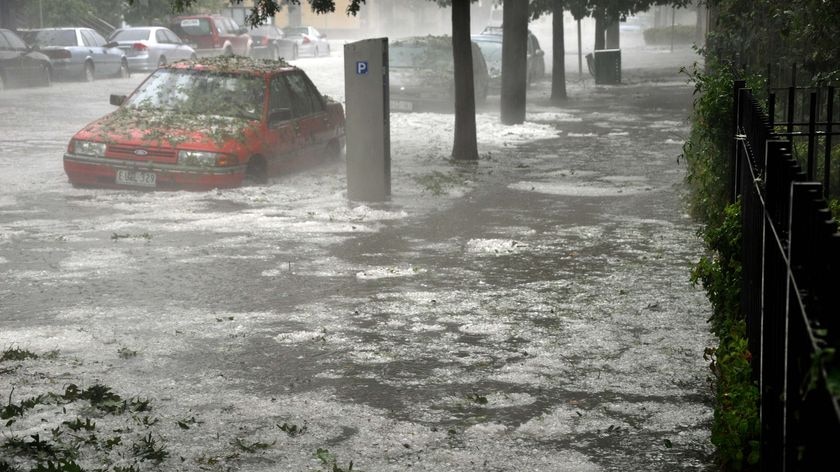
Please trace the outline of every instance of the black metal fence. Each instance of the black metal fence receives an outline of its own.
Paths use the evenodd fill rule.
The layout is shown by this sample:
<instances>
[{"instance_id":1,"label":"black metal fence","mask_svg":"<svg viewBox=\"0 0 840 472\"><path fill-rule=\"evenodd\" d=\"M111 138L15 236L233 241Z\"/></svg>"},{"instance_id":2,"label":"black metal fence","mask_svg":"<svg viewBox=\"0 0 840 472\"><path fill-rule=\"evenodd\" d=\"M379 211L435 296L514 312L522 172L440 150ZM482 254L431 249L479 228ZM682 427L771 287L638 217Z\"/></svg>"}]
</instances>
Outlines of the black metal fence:
<instances>
[{"instance_id":1,"label":"black metal fence","mask_svg":"<svg viewBox=\"0 0 840 472\"><path fill-rule=\"evenodd\" d=\"M833 137L840 135L840 125L836 116L840 110L837 103L840 99L834 86L828 85L820 87L799 85L796 64L793 64L788 71L780 68L767 67L767 106L769 125L774 131L776 135L788 138L792 144L791 153L802 165L808 179L822 182L824 194L828 200L839 193L831 190L839 188L840 159L832 159L840 156L840 140ZM814 80L806 78L810 84Z\"/></svg>"},{"instance_id":2,"label":"black metal fence","mask_svg":"<svg viewBox=\"0 0 840 472\"><path fill-rule=\"evenodd\" d=\"M792 155L792 136L775 132L774 125L744 82L735 82L735 136L732 153L732 196L742 200L743 276L741 307L746 318L754 377L761 391L761 471L810 471L833 470L837 467L835 447L840 446L840 363L832 351L840 346L840 235L824 198L823 187Z\"/></svg>"}]
</instances>

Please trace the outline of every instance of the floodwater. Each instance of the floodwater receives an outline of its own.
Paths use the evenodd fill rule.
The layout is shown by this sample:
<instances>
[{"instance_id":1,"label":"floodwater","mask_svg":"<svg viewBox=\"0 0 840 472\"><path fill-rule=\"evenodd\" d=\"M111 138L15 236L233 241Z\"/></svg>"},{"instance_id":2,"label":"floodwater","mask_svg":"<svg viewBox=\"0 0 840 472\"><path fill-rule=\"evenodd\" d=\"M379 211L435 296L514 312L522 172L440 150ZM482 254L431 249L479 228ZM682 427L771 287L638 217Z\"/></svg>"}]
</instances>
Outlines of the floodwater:
<instances>
[{"instance_id":1,"label":"floodwater","mask_svg":"<svg viewBox=\"0 0 840 472\"><path fill-rule=\"evenodd\" d=\"M0 363L0 396L13 404L50 392L61 394L68 385L106 385L123 398L149 399L149 411L106 414L82 402L44 402L0 427L2 438L52 437L49 431L77 418L94 419L99 443L86 432L52 438L59 444L82 442L78 463L88 468L136 465L141 470L333 470L396 471L651 471L714 470L710 434L712 394L702 350L712 344L706 323L710 310L702 292L689 284L689 270L703 250L681 202L684 167L678 162L692 91L672 66L625 77L626 86L595 87L590 80L570 82L568 107L547 107L548 81L530 90L527 123L510 128L500 125L495 100L477 118L481 160L474 165L449 162L451 115L401 114L392 116L392 200L381 205L347 201L343 161L270 181L267 185L198 193L75 189L66 182L60 158L70 136L87 122L111 110L106 94L130 92L142 77L4 91L0 96L0 142L4 149L0 159L0 347L26 349L40 358ZM342 99L342 60L338 52L332 57L297 61L323 93ZM145 437L167 452L161 463L142 451ZM22 453L4 460L32 467ZM105 448L103 438L122 438Z\"/></svg>"}]
</instances>

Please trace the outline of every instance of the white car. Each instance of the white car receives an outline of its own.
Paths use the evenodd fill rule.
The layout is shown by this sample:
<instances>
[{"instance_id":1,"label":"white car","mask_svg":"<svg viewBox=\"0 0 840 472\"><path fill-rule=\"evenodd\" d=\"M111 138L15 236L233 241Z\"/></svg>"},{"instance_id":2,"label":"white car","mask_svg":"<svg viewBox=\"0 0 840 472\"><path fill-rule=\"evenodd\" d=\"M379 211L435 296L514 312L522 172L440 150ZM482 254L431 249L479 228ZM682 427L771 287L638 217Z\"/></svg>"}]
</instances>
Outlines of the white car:
<instances>
[{"instance_id":1,"label":"white car","mask_svg":"<svg viewBox=\"0 0 840 472\"><path fill-rule=\"evenodd\" d=\"M326 39L326 36L313 27L309 26L301 26L297 27L287 27L282 29L287 40L292 40L296 42L298 46L298 54L303 55L310 55L314 57L323 55L330 56L330 46Z\"/></svg>"},{"instance_id":2,"label":"white car","mask_svg":"<svg viewBox=\"0 0 840 472\"><path fill-rule=\"evenodd\" d=\"M129 27L118 29L112 33L109 40L117 43L119 48L125 52L130 70L135 71L153 71L160 67L172 62L195 59L197 54L194 49L185 43L173 32L167 28L161 27Z\"/></svg>"}]
</instances>

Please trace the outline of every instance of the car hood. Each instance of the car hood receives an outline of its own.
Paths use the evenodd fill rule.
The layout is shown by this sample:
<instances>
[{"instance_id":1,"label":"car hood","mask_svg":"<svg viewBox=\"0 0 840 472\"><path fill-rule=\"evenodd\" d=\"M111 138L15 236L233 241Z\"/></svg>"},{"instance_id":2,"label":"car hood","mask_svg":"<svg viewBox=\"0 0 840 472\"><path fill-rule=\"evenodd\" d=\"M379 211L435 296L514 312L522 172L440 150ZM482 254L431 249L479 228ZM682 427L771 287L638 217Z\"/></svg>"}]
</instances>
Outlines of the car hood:
<instances>
[{"instance_id":1,"label":"car hood","mask_svg":"<svg viewBox=\"0 0 840 472\"><path fill-rule=\"evenodd\" d=\"M217 150L222 152L229 151L246 145L249 140L255 139L259 125L259 121L240 118L209 115L196 115L155 110L135 109L123 107L112 113L91 123L76 134L75 138L102 142L153 147Z\"/></svg>"}]
</instances>

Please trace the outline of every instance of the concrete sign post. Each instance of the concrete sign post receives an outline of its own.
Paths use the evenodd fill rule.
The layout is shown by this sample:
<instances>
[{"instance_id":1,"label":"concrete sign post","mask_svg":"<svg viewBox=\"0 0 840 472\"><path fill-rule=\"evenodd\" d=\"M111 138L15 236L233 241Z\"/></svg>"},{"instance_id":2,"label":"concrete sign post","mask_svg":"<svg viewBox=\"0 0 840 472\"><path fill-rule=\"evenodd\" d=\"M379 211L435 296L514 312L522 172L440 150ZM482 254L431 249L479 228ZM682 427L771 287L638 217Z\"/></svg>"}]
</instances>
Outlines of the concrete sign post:
<instances>
[{"instance_id":1,"label":"concrete sign post","mask_svg":"<svg viewBox=\"0 0 840 472\"><path fill-rule=\"evenodd\" d=\"M345 75L345 116L348 196L349 200L366 201L384 201L391 195L390 174L390 121L388 73L388 38L373 38L344 45Z\"/></svg>"}]
</instances>

